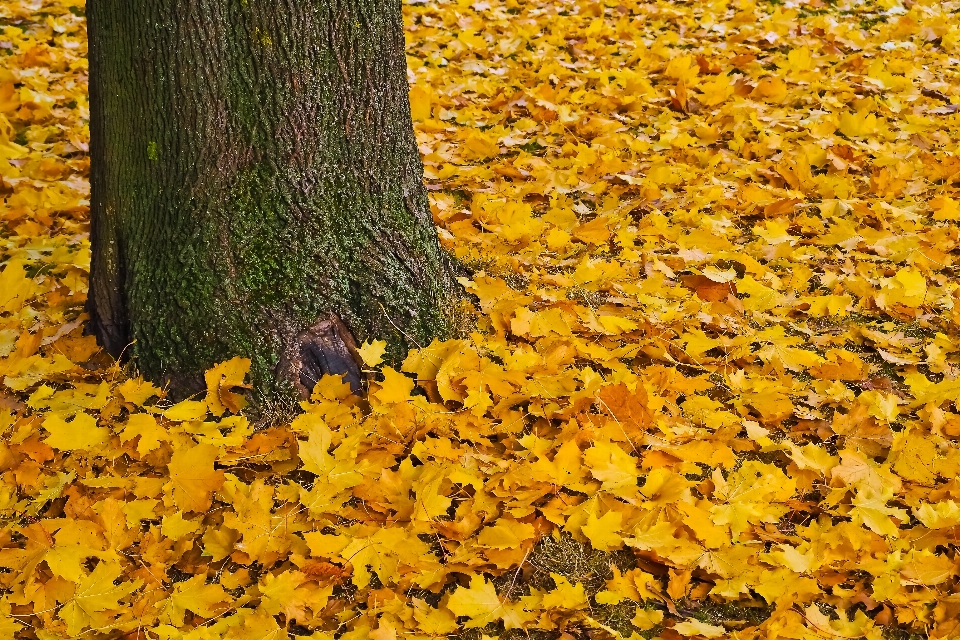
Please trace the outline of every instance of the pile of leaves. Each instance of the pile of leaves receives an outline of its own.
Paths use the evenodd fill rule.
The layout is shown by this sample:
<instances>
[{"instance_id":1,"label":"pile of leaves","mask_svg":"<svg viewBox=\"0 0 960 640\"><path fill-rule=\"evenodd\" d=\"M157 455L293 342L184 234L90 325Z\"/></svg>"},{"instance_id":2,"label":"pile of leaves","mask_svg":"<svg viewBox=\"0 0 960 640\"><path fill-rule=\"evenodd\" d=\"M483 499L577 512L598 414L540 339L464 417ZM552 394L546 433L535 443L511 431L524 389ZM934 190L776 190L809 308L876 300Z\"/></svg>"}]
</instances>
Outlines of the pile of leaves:
<instances>
[{"instance_id":1,"label":"pile of leaves","mask_svg":"<svg viewBox=\"0 0 960 640\"><path fill-rule=\"evenodd\" d=\"M406 5L412 108L441 239L473 272L463 283L477 300L475 332L413 352L397 368L381 365L379 342L361 349L373 380L366 398L355 397L339 379L323 379L292 423L255 429L243 414L246 360L232 359L207 373L207 394L173 404L162 390L117 368L82 331L88 264L86 45L83 0L1 0L0 5L0 255L0 638L270 639L290 635L329 640L460 638L951 638L960 635L960 303L957 266L960 237L960 1L863 0L639 2L635 0L433 0Z\"/></svg>"}]
</instances>

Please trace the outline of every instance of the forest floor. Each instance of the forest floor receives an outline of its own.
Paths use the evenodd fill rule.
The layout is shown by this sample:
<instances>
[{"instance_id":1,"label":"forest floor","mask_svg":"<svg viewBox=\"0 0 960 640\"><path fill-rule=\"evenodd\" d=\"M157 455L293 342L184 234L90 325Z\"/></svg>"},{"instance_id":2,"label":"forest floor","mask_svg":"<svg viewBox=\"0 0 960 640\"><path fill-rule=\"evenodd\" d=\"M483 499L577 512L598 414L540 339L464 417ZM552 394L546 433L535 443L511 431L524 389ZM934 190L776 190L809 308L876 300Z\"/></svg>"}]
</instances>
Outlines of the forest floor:
<instances>
[{"instance_id":1,"label":"forest floor","mask_svg":"<svg viewBox=\"0 0 960 640\"><path fill-rule=\"evenodd\" d=\"M208 374L208 395L173 404L155 387L115 367L82 332L89 262L87 72L83 0L0 0L0 435L0 639L115 638L265 640L293 635L328 640L459 638L960 638L960 194L960 2L864 0L658 2L565 0L436 0L406 4L412 108L441 239L472 271L465 283L478 302L475 330L459 340L425 346L396 368L382 367L365 400L326 378L293 423L256 431L242 415L243 361L230 361ZM370 366L379 366L375 342L362 350Z\"/></svg>"}]
</instances>

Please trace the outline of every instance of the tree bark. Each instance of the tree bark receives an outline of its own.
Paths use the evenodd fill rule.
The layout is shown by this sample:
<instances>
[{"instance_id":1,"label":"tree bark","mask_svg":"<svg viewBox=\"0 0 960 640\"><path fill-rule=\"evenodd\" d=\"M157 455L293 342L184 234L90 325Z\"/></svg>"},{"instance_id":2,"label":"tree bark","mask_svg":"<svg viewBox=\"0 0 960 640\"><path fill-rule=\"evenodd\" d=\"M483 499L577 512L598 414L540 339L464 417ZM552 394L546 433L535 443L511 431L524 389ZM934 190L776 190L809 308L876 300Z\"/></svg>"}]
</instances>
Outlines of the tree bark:
<instances>
[{"instance_id":1,"label":"tree bark","mask_svg":"<svg viewBox=\"0 0 960 640\"><path fill-rule=\"evenodd\" d=\"M268 396L306 389L323 373L344 373L355 387L360 383L353 339L385 338L391 360L450 331L449 311L460 296L452 262L438 244L422 179L422 168L411 123L400 0L89 0L87 7L90 46L92 263L89 303L91 329L112 355L131 354L141 372L182 394L201 389L203 370L236 354L252 358L255 384Z\"/></svg>"}]
</instances>

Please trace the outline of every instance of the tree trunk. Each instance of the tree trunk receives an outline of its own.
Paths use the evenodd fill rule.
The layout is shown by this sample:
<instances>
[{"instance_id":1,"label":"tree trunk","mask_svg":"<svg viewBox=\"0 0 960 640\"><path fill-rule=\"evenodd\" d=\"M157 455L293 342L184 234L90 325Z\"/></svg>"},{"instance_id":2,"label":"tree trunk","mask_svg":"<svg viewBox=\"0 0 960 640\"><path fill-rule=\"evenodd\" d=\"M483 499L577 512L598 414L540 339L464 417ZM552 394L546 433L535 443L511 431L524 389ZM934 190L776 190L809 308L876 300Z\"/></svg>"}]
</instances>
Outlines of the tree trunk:
<instances>
[{"instance_id":1,"label":"tree trunk","mask_svg":"<svg viewBox=\"0 0 960 640\"><path fill-rule=\"evenodd\" d=\"M202 389L203 370L236 354L252 358L255 384L269 396L306 389L323 373L344 373L355 387L360 383L352 339L386 338L391 360L449 330L449 312L460 295L451 261L438 244L422 179L422 168L411 123L400 0L89 0L87 6L90 39L92 264L89 303L92 330L110 354L131 354L144 376L166 382L180 394Z\"/></svg>"}]
</instances>

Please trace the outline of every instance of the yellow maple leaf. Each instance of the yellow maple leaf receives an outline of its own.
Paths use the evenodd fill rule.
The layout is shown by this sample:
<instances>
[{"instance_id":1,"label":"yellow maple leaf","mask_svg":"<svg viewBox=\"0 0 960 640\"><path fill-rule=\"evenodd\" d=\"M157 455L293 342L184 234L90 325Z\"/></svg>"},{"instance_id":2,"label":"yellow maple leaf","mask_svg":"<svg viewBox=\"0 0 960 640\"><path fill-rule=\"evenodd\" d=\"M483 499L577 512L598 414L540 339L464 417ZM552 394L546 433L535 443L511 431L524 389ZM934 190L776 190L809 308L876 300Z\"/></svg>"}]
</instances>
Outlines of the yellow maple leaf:
<instances>
[{"instance_id":1,"label":"yellow maple leaf","mask_svg":"<svg viewBox=\"0 0 960 640\"><path fill-rule=\"evenodd\" d=\"M850 518L856 524L862 524L878 534L895 538L899 537L899 528L890 517L894 517L903 522L908 521L907 511L899 508L886 506L891 497L888 492L880 493L869 490L859 490L852 500L853 507L850 512Z\"/></svg>"},{"instance_id":2,"label":"yellow maple leaf","mask_svg":"<svg viewBox=\"0 0 960 640\"><path fill-rule=\"evenodd\" d=\"M163 412L164 417L168 420L176 422L199 420L206 417L208 413L208 408L207 403L203 401L183 400Z\"/></svg>"},{"instance_id":3,"label":"yellow maple leaf","mask_svg":"<svg viewBox=\"0 0 960 640\"><path fill-rule=\"evenodd\" d=\"M923 525L931 529L944 529L953 527L960 524L960 504L952 500L945 500L934 504L928 503L924 503L917 507L913 510L914 514Z\"/></svg>"},{"instance_id":4,"label":"yellow maple leaf","mask_svg":"<svg viewBox=\"0 0 960 640\"><path fill-rule=\"evenodd\" d=\"M63 534L58 534L55 546L47 552L44 558L49 568L54 574L72 582L80 582L85 574L83 565L90 557L99 557L103 554L100 549L89 545L93 542L89 540L67 540Z\"/></svg>"},{"instance_id":5,"label":"yellow maple leaf","mask_svg":"<svg viewBox=\"0 0 960 640\"><path fill-rule=\"evenodd\" d=\"M728 525L734 539L738 539L751 523L776 522L789 510L781 504L796 492L796 481L788 477L776 466L748 460L739 468L725 477L716 469L712 476L717 488L716 493L717 502L710 509L714 523L718 525Z\"/></svg>"},{"instance_id":6,"label":"yellow maple leaf","mask_svg":"<svg viewBox=\"0 0 960 640\"><path fill-rule=\"evenodd\" d=\"M142 456L157 449L162 441L168 441L172 438L167 430L160 426L155 417L149 414L131 414L121 434L121 439L125 442L139 437L136 449Z\"/></svg>"},{"instance_id":7,"label":"yellow maple leaf","mask_svg":"<svg viewBox=\"0 0 960 640\"><path fill-rule=\"evenodd\" d=\"M662 623L664 616L663 612L657 609L649 609L637 608L635 616L631 619L631 623L642 631L647 631Z\"/></svg>"},{"instance_id":8,"label":"yellow maple leaf","mask_svg":"<svg viewBox=\"0 0 960 640\"><path fill-rule=\"evenodd\" d=\"M717 638L726 635L726 629L721 626L708 624L695 619L688 619L671 627L672 630L681 635L686 636L702 636L708 638Z\"/></svg>"},{"instance_id":9,"label":"yellow maple leaf","mask_svg":"<svg viewBox=\"0 0 960 640\"><path fill-rule=\"evenodd\" d=\"M838 464L838 459L821 446L811 443L806 444L803 448L792 442L787 442L790 452L790 456L794 463L801 469L813 469L825 475L829 474L830 470Z\"/></svg>"},{"instance_id":10,"label":"yellow maple leaf","mask_svg":"<svg viewBox=\"0 0 960 640\"><path fill-rule=\"evenodd\" d=\"M38 288L32 279L28 278L22 260L13 260L7 263L0 275L0 313L8 311L15 311L29 299L38 293Z\"/></svg>"},{"instance_id":11,"label":"yellow maple leaf","mask_svg":"<svg viewBox=\"0 0 960 640\"><path fill-rule=\"evenodd\" d=\"M137 406L141 406L151 397L162 395L162 390L152 384L140 378L131 378L123 381L116 389L121 394L124 400Z\"/></svg>"},{"instance_id":12,"label":"yellow maple leaf","mask_svg":"<svg viewBox=\"0 0 960 640\"><path fill-rule=\"evenodd\" d=\"M185 519L181 511L177 511L170 515L163 516L161 524L161 533L166 537L175 541L186 536L197 532L200 527L200 523L193 520Z\"/></svg>"},{"instance_id":13,"label":"yellow maple leaf","mask_svg":"<svg viewBox=\"0 0 960 640\"><path fill-rule=\"evenodd\" d=\"M330 535L318 532L307 532L302 535L307 543L312 556L322 558L327 558L338 561L342 561L341 551L351 543L350 537L342 536Z\"/></svg>"},{"instance_id":14,"label":"yellow maple leaf","mask_svg":"<svg viewBox=\"0 0 960 640\"><path fill-rule=\"evenodd\" d=\"M832 349L827 352L826 361L816 364L809 369L810 374L818 378L828 380L835 380L858 381L869 377L870 366L866 363L856 354L845 349Z\"/></svg>"},{"instance_id":15,"label":"yellow maple leaf","mask_svg":"<svg viewBox=\"0 0 960 640\"><path fill-rule=\"evenodd\" d=\"M0 640L15 640L19 631L24 625L20 624L15 618L11 616L11 605L5 600L0 603Z\"/></svg>"},{"instance_id":16,"label":"yellow maple leaf","mask_svg":"<svg viewBox=\"0 0 960 640\"><path fill-rule=\"evenodd\" d=\"M251 388L244 384L244 379L249 371L251 364L251 359L236 357L230 360L218 364L206 371L204 376L207 388L206 403L211 413L217 416L221 416L228 410L233 413L237 413L246 406L246 398L241 394L235 393L231 389L240 388Z\"/></svg>"},{"instance_id":17,"label":"yellow maple leaf","mask_svg":"<svg viewBox=\"0 0 960 640\"><path fill-rule=\"evenodd\" d=\"M609 442L596 442L592 447L584 452L584 461L594 477L602 482L602 489L613 492L627 488L636 489L636 484L639 473L637 466L637 459L623 451L621 447L615 443Z\"/></svg>"},{"instance_id":18,"label":"yellow maple leaf","mask_svg":"<svg viewBox=\"0 0 960 640\"><path fill-rule=\"evenodd\" d=\"M687 84L693 86L700 71L695 56L687 54L676 57L669 61L663 73L668 77L676 80L680 80Z\"/></svg>"},{"instance_id":19,"label":"yellow maple leaf","mask_svg":"<svg viewBox=\"0 0 960 640\"><path fill-rule=\"evenodd\" d=\"M832 295L820 296L810 299L810 308L808 312L811 316L819 317L834 316L847 316L853 308L853 299L851 295L847 294L842 294L838 295Z\"/></svg>"},{"instance_id":20,"label":"yellow maple leaf","mask_svg":"<svg viewBox=\"0 0 960 640\"><path fill-rule=\"evenodd\" d=\"M266 574L258 589L262 595L261 606L264 612L273 615L279 613L296 598L297 587L306 581L306 576L298 571L284 571L278 575Z\"/></svg>"},{"instance_id":21,"label":"yellow maple leaf","mask_svg":"<svg viewBox=\"0 0 960 640\"><path fill-rule=\"evenodd\" d=\"M431 115L431 101L429 92L422 87L414 85L410 90L409 96L412 119L416 122L429 119Z\"/></svg>"},{"instance_id":22,"label":"yellow maple leaf","mask_svg":"<svg viewBox=\"0 0 960 640\"><path fill-rule=\"evenodd\" d=\"M121 504L121 508L127 519L127 527L132 528L139 527L142 520L152 520L156 517L154 512L159 500L147 498L125 502Z\"/></svg>"},{"instance_id":23,"label":"yellow maple leaf","mask_svg":"<svg viewBox=\"0 0 960 640\"><path fill-rule=\"evenodd\" d=\"M926 297L927 289L926 277L916 269L907 267L899 270L884 288L884 294L890 302L915 307L922 305Z\"/></svg>"},{"instance_id":24,"label":"yellow maple leaf","mask_svg":"<svg viewBox=\"0 0 960 640\"><path fill-rule=\"evenodd\" d=\"M635 321L625 318L617 316L598 316L598 320L608 335L619 335L623 333L633 331L637 329L639 325Z\"/></svg>"},{"instance_id":25,"label":"yellow maple leaf","mask_svg":"<svg viewBox=\"0 0 960 640\"><path fill-rule=\"evenodd\" d=\"M345 382L343 375L324 375L319 382L315 385L311 399L318 402L321 398L333 401L342 400L352 395L352 390L349 382Z\"/></svg>"},{"instance_id":26,"label":"yellow maple leaf","mask_svg":"<svg viewBox=\"0 0 960 640\"><path fill-rule=\"evenodd\" d=\"M599 518L594 514L589 515L586 523L581 528L582 533L589 539L593 547L602 551L610 551L621 548L623 544L623 538L619 533L622 523L622 513L611 510Z\"/></svg>"},{"instance_id":27,"label":"yellow maple leaf","mask_svg":"<svg viewBox=\"0 0 960 640\"><path fill-rule=\"evenodd\" d=\"M57 615L67 623L67 634L76 637L85 627L102 627L110 617L104 612L117 609L121 606L119 600L139 588L139 582L124 582L118 585L113 582L122 575L123 569L119 563L111 562L100 562L89 575L80 579L73 598L62 607Z\"/></svg>"},{"instance_id":28,"label":"yellow maple leaf","mask_svg":"<svg viewBox=\"0 0 960 640\"><path fill-rule=\"evenodd\" d=\"M417 598L412 598L414 613L414 618L416 621L420 632L435 636L441 636L451 634L459 628L457 624L455 615L449 610L445 608L435 608L430 606L424 601Z\"/></svg>"},{"instance_id":29,"label":"yellow maple leaf","mask_svg":"<svg viewBox=\"0 0 960 640\"><path fill-rule=\"evenodd\" d=\"M544 609L554 609L575 610L589 607L588 597L583 584L578 582L574 585L565 577L556 573L550 573L556 586L554 590L547 592L543 597L541 605Z\"/></svg>"},{"instance_id":30,"label":"yellow maple leaf","mask_svg":"<svg viewBox=\"0 0 960 640\"><path fill-rule=\"evenodd\" d=\"M232 640L286 640L288 636L286 630L278 624L276 617L259 610L253 611L246 609L241 609L236 616L232 616L223 620L224 625L229 631L225 638ZM334 640L334 634L317 631L310 636L311 640Z\"/></svg>"},{"instance_id":31,"label":"yellow maple leaf","mask_svg":"<svg viewBox=\"0 0 960 640\"><path fill-rule=\"evenodd\" d=\"M852 138L869 136L877 132L878 128L878 120L875 114L861 111L856 114L845 112L840 115L839 126L840 131L845 135Z\"/></svg>"},{"instance_id":32,"label":"yellow maple leaf","mask_svg":"<svg viewBox=\"0 0 960 640\"><path fill-rule=\"evenodd\" d=\"M236 544L240 537L240 533L236 530L225 525L223 526L207 528L202 538L203 556L208 557L214 562L219 562L234 552L236 548Z\"/></svg>"},{"instance_id":33,"label":"yellow maple leaf","mask_svg":"<svg viewBox=\"0 0 960 640\"><path fill-rule=\"evenodd\" d=\"M407 401L415 385L414 381L408 377L390 367L386 367L381 371L384 376L384 381L378 384L378 389L371 394L382 404L393 404Z\"/></svg>"},{"instance_id":34,"label":"yellow maple leaf","mask_svg":"<svg viewBox=\"0 0 960 640\"><path fill-rule=\"evenodd\" d=\"M788 92L787 86L781 79L774 76L769 76L760 80L751 95L761 100L777 104L781 103L787 98Z\"/></svg>"},{"instance_id":35,"label":"yellow maple leaf","mask_svg":"<svg viewBox=\"0 0 960 640\"><path fill-rule=\"evenodd\" d=\"M520 604L502 601L496 592L494 585L481 576L473 575L470 580L470 588L461 586L451 595L446 606L457 616L465 616L471 618L463 627L468 628L482 627L492 622L502 620L506 629L521 628L532 616L524 612Z\"/></svg>"},{"instance_id":36,"label":"yellow maple leaf","mask_svg":"<svg viewBox=\"0 0 960 640\"><path fill-rule=\"evenodd\" d=\"M231 599L220 584L206 584L206 574L201 574L182 582L176 583L173 588L173 593L164 601L163 608L160 615L161 619L174 626L179 627L183 625L185 614L188 610L202 617L210 618L217 614Z\"/></svg>"},{"instance_id":37,"label":"yellow maple leaf","mask_svg":"<svg viewBox=\"0 0 960 640\"><path fill-rule=\"evenodd\" d=\"M942 553L935 553L928 549L911 549L908 553L900 572L901 579L908 584L929 586L933 586L944 583L957 575L957 564L949 555Z\"/></svg>"},{"instance_id":38,"label":"yellow maple leaf","mask_svg":"<svg viewBox=\"0 0 960 640\"><path fill-rule=\"evenodd\" d=\"M468 160L480 160L494 156L500 153L500 148L495 138L480 131L471 129L466 135L463 144L464 157Z\"/></svg>"},{"instance_id":39,"label":"yellow maple leaf","mask_svg":"<svg viewBox=\"0 0 960 640\"><path fill-rule=\"evenodd\" d=\"M210 507L213 493L223 485L225 478L223 472L213 469L220 449L210 444L199 444L193 447L177 449L174 453L168 467L173 488L173 498L178 507L184 511L203 512Z\"/></svg>"},{"instance_id":40,"label":"yellow maple leaf","mask_svg":"<svg viewBox=\"0 0 960 640\"><path fill-rule=\"evenodd\" d=\"M332 441L332 433L323 421L318 416L303 416L309 418L311 423L307 441L299 441L299 455L304 464L304 469L312 473L322 476L327 474L333 467L335 463L333 456L328 452Z\"/></svg>"},{"instance_id":41,"label":"yellow maple leaf","mask_svg":"<svg viewBox=\"0 0 960 640\"><path fill-rule=\"evenodd\" d=\"M365 588L370 584L371 572L375 573L383 585L398 581L401 564L412 565L425 559L430 555L428 546L403 528L397 527L379 528L372 536L355 538L338 553L348 560L354 569L352 581L358 588Z\"/></svg>"},{"instance_id":42,"label":"yellow maple leaf","mask_svg":"<svg viewBox=\"0 0 960 640\"><path fill-rule=\"evenodd\" d=\"M84 450L92 450L104 444L109 440L110 432L107 428L97 426L97 420L88 414L79 412L74 419L68 423L55 414L51 415L44 420L43 426L51 435L43 441L50 446L63 451Z\"/></svg>"},{"instance_id":43,"label":"yellow maple leaf","mask_svg":"<svg viewBox=\"0 0 960 640\"><path fill-rule=\"evenodd\" d=\"M707 81L701 83L699 87L703 93L702 98L703 103L709 106L716 106L727 100L734 92L734 86L730 77L726 74L720 74Z\"/></svg>"},{"instance_id":44,"label":"yellow maple leaf","mask_svg":"<svg viewBox=\"0 0 960 640\"><path fill-rule=\"evenodd\" d=\"M431 520L441 517L447 510L453 501L443 493L442 487L447 474L447 469L434 463L429 463L422 466L418 478L413 482L412 487L416 495L416 507L411 517L415 520Z\"/></svg>"},{"instance_id":45,"label":"yellow maple leaf","mask_svg":"<svg viewBox=\"0 0 960 640\"><path fill-rule=\"evenodd\" d=\"M808 46L799 46L790 50L787 56L787 61L777 66L794 71L806 71L814 68L814 62L811 50Z\"/></svg>"},{"instance_id":46,"label":"yellow maple leaf","mask_svg":"<svg viewBox=\"0 0 960 640\"><path fill-rule=\"evenodd\" d=\"M935 212L933 218L936 220L945 220L956 221L960 220L960 202L947 196L936 198L929 203L931 207Z\"/></svg>"},{"instance_id":47,"label":"yellow maple leaf","mask_svg":"<svg viewBox=\"0 0 960 640\"><path fill-rule=\"evenodd\" d=\"M643 487L639 490L646 499L644 508L664 507L671 504L689 500L692 483L671 469L665 468L652 469L646 476Z\"/></svg>"},{"instance_id":48,"label":"yellow maple leaf","mask_svg":"<svg viewBox=\"0 0 960 640\"><path fill-rule=\"evenodd\" d=\"M483 546L498 549L505 549L518 548L524 541L532 539L535 535L535 531L532 525L518 522L510 518L500 518L493 527L486 527L480 531L478 543Z\"/></svg>"},{"instance_id":49,"label":"yellow maple leaf","mask_svg":"<svg viewBox=\"0 0 960 640\"><path fill-rule=\"evenodd\" d=\"M375 367L383 362L383 356L386 350L387 343L383 340L365 341L357 350L361 358L366 365L370 367Z\"/></svg>"}]
</instances>

